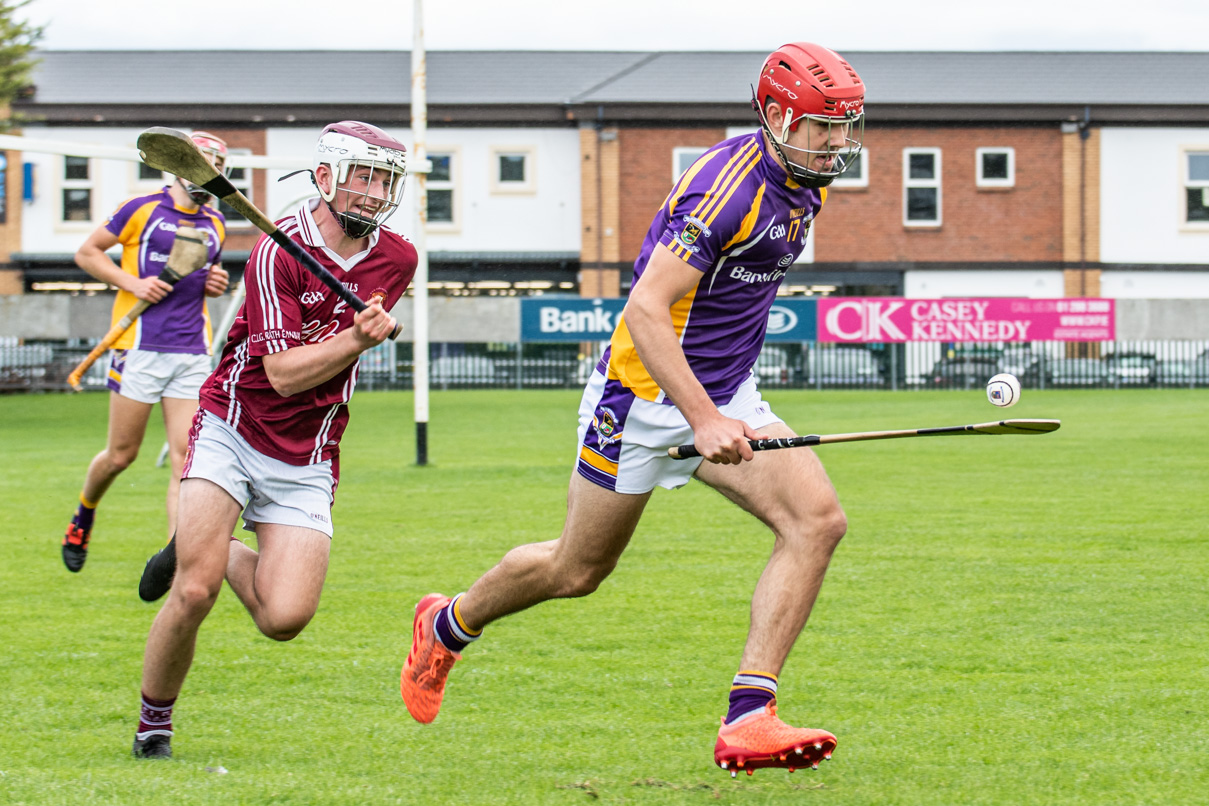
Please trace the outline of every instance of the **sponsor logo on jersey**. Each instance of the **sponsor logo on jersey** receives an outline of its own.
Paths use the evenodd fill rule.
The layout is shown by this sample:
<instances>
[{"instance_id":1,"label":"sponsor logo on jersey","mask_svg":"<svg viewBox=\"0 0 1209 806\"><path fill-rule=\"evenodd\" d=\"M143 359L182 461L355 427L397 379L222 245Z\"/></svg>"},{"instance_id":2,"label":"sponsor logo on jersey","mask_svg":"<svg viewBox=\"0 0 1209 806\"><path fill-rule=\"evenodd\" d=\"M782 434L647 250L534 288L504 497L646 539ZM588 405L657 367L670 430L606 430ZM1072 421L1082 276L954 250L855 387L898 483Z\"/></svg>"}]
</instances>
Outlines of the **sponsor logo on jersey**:
<instances>
[{"instance_id":1,"label":"sponsor logo on jersey","mask_svg":"<svg viewBox=\"0 0 1209 806\"><path fill-rule=\"evenodd\" d=\"M757 283L778 282L787 274L784 270L778 269L769 272L759 273L749 271L744 267L734 267L730 273L730 277L740 281L753 284Z\"/></svg>"},{"instance_id":2,"label":"sponsor logo on jersey","mask_svg":"<svg viewBox=\"0 0 1209 806\"><path fill-rule=\"evenodd\" d=\"M161 253L151 251L148 257L150 261L157 262L166 262L168 259L168 255Z\"/></svg>"},{"instance_id":3,"label":"sponsor logo on jersey","mask_svg":"<svg viewBox=\"0 0 1209 806\"><path fill-rule=\"evenodd\" d=\"M321 292L317 291L309 291L301 294L300 301L306 305L314 305L323 302L326 296Z\"/></svg>"},{"instance_id":4,"label":"sponsor logo on jersey","mask_svg":"<svg viewBox=\"0 0 1209 806\"><path fill-rule=\"evenodd\" d=\"M781 268L787 267L793 263L794 259L794 254L790 253L782 257L778 262L778 266L783 267Z\"/></svg>"}]
</instances>

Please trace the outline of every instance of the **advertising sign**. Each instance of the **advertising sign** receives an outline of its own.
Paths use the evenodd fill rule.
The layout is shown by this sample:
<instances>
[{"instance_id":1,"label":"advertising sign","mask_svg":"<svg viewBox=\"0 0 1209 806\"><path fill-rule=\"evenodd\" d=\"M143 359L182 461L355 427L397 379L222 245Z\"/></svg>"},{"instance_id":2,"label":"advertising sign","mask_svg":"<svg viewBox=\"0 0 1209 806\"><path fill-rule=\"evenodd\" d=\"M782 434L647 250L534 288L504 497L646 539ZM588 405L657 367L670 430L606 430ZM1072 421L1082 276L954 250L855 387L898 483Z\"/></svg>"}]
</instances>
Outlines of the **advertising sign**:
<instances>
[{"instance_id":1,"label":"advertising sign","mask_svg":"<svg viewBox=\"0 0 1209 806\"><path fill-rule=\"evenodd\" d=\"M1089 298L1034 299L1026 298L942 299L870 298L823 298L818 301L818 340L826 342L918 342L1111 341L1115 339L1115 308L1113 299Z\"/></svg>"}]
</instances>

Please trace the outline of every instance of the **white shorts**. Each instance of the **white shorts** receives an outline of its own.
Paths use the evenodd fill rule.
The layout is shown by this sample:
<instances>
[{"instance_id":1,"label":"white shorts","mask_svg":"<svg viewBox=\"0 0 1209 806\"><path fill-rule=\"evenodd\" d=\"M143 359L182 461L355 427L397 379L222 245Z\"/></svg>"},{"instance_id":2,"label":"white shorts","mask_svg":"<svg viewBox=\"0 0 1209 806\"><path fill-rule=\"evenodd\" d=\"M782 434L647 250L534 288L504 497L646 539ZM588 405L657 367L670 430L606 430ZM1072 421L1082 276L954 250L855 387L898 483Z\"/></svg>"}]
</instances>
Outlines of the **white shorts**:
<instances>
[{"instance_id":1,"label":"white shorts","mask_svg":"<svg viewBox=\"0 0 1209 806\"><path fill-rule=\"evenodd\" d=\"M637 398L617 380L610 380L595 370L585 389L579 412L577 469L581 475L600 486L620 493L639 494L649 492L657 485L673 490L686 484L703 460L699 457L677 461L667 455L667 448L693 443L693 431L677 407ZM753 378L747 378L729 402L718 408L724 416L743 421L756 430L781 421L762 398Z\"/></svg>"},{"instance_id":2,"label":"white shorts","mask_svg":"<svg viewBox=\"0 0 1209 806\"><path fill-rule=\"evenodd\" d=\"M303 466L292 465L264 455L252 447L228 424L211 412L199 408L193 422L182 478L202 478L218 485L243 506L244 530L254 531L257 523L269 523L310 528L332 536L331 508L334 498L335 483L330 460Z\"/></svg>"},{"instance_id":3,"label":"white shorts","mask_svg":"<svg viewBox=\"0 0 1209 806\"><path fill-rule=\"evenodd\" d=\"M108 373L108 385L111 390L125 397L142 403L155 404L165 397L177 399L198 399L200 388L211 372L211 357L203 354L166 353L133 349L111 351L110 367Z\"/></svg>"}]
</instances>

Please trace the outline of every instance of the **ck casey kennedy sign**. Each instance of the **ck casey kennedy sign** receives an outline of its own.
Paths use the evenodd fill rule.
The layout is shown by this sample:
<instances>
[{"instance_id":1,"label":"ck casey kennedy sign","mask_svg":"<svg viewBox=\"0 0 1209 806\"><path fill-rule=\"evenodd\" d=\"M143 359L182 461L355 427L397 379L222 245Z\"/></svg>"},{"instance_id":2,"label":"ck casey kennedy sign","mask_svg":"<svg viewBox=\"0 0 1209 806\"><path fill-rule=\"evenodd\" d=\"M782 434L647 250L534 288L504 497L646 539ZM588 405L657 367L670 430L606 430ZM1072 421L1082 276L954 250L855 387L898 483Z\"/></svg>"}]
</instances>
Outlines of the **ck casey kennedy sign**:
<instances>
[{"instance_id":1,"label":"ck casey kennedy sign","mask_svg":"<svg viewBox=\"0 0 1209 806\"><path fill-rule=\"evenodd\" d=\"M1110 341L1115 339L1115 319L1114 300L1094 298L1033 299L1025 298L941 299L874 298L832 298L818 299L818 342L966 342L989 341L1003 342L1024 341Z\"/></svg>"}]
</instances>

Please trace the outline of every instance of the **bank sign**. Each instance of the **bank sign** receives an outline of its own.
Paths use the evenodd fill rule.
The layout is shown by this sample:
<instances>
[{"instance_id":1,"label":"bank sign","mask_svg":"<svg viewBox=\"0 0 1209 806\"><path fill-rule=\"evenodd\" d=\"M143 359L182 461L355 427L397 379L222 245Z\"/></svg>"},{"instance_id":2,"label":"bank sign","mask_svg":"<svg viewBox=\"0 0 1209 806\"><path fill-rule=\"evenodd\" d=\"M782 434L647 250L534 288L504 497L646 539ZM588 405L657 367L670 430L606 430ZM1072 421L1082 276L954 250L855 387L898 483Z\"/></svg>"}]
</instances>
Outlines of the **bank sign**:
<instances>
[{"instance_id":1,"label":"bank sign","mask_svg":"<svg viewBox=\"0 0 1209 806\"><path fill-rule=\"evenodd\" d=\"M555 342L602 341L610 339L625 304L624 298L590 299L532 297L521 299L521 340L527 342Z\"/></svg>"},{"instance_id":2,"label":"bank sign","mask_svg":"<svg viewBox=\"0 0 1209 806\"><path fill-rule=\"evenodd\" d=\"M588 299L536 297L521 299L521 340L527 342L553 342L604 341L611 337L624 306L625 299ZM816 299L778 298L769 311L767 342L798 342L814 340L816 335Z\"/></svg>"}]
</instances>

